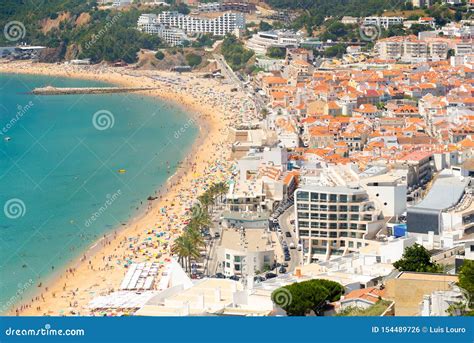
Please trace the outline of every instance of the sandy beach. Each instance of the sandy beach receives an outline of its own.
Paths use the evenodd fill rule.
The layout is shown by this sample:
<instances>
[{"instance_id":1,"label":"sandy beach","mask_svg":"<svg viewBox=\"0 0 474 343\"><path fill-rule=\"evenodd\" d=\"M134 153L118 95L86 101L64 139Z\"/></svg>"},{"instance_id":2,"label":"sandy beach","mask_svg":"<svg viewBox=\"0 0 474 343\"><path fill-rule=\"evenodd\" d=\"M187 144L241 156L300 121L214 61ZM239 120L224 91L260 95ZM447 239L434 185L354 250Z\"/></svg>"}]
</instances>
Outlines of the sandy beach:
<instances>
[{"instance_id":1,"label":"sandy beach","mask_svg":"<svg viewBox=\"0 0 474 343\"><path fill-rule=\"evenodd\" d=\"M90 315L87 305L93 297L117 290L127 270L125 265L134 262L158 262L163 270L169 260L171 243L180 233L185 226L184 222L189 215L189 209L196 200L197 196L213 183L229 179L231 173L230 146L227 140L229 128L241 112L241 104L245 99L245 95L231 91L232 85L226 85L219 81L200 78L192 74L179 75L174 73L151 71L139 71L131 69L100 66L71 66L22 62L0 64L0 73L16 73L87 79L106 82L127 87L154 87L158 89L139 93L149 96L154 96L177 103L189 113L191 122L200 127L199 137L179 170L159 191L155 190L158 199L154 201L143 201L148 204L143 210L143 214L94 243L89 250L50 280L41 280L41 287L37 284L32 285L36 288L32 299L24 299L11 310L11 315Z\"/></svg>"}]
</instances>

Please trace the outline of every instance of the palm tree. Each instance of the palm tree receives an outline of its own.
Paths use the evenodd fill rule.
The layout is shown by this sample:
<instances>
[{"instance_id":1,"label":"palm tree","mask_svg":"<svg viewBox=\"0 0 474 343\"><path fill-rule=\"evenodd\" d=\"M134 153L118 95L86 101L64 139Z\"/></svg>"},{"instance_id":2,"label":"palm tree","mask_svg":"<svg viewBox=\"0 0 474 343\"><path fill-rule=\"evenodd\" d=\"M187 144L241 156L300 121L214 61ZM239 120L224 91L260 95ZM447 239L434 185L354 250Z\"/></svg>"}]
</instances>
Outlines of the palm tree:
<instances>
[{"instance_id":1,"label":"palm tree","mask_svg":"<svg viewBox=\"0 0 474 343\"><path fill-rule=\"evenodd\" d=\"M202 211L204 212L196 213L196 215L192 217L188 225L189 226L198 229L199 231L203 229L205 227L209 227L212 223L211 217L210 216L207 211Z\"/></svg>"},{"instance_id":2,"label":"palm tree","mask_svg":"<svg viewBox=\"0 0 474 343\"><path fill-rule=\"evenodd\" d=\"M186 247L187 243L185 242L185 238L184 236L180 236L175 240L171 249L171 250L173 254L177 254L179 259L179 263L183 266L186 266L186 272L187 270L187 264L185 263L188 256L188 252Z\"/></svg>"},{"instance_id":3,"label":"palm tree","mask_svg":"<svg viewBox=\"0 0 474 343\"><path fill-rule=\"evenodd\" d=\"M198 227L190 226L188 225L186 229L185 228L184 236L192 242L196 247L196 248L200 248L204 245L204 241L202 237L201 233Z\"/></svg>"},{"instance_id":4,"label":"palm tree","mask_svg":"<svg viewBox=\"0 0 474 343\"><path fill-rule=\"evenodd\" d=\"M210 205L211 207L214 203L214 199L210 194L209 192L206 192L197 198L207 211L208 210Z\"/></svg>"},{"instance_id":5,"label":"palm tree","mask_svg":"<svg viewBox=\"0 0 474 343\"><path fill-rule=\"evenodd\" d=\"M229 188L227 183L223 182L221 182L217 184L218 193L220 196L220 202L222 202L222 196L226 194L227 194Z\"/></svg>"}]
</instances>

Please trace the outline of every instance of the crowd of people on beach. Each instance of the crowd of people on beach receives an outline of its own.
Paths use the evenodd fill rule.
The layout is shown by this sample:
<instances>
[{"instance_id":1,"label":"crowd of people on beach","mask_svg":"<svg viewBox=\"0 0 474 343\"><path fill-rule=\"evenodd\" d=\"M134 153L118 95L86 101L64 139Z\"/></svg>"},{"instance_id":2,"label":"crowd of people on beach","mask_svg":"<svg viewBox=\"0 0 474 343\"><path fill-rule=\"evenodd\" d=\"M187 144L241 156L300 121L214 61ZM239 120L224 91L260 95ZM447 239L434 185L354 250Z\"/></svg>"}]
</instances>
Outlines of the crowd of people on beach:
<instances>
[{"instance_id":1,"label":"crowd of people on beach","mask_svg":"<svg viewBox=\"0 0 474 343\"><path fill-rule=\"evenodd\" d=\"M85 77L92 73L98 80L133 84L138 81L143 85L156 87L158 91L148 91L149 95L161 95L185 107L195 123L201 128L195 148L182 163L175 175L159 190L155 192L155 200L148 200L143 219L130 223L125 230L103 237L100 243L99 253L83 255L78 265L67 269L59 278L63 286L54 290L41 286L40 294L14 310L17 315L27 314L46 315L84 315L91 314L86 305L95 295L111 293L119 286L119 281L111 282L113 274L118 281L124 275L131 264L149 261L158 262L162 270L171 256L171 246L174 239L178 237L184 228L190 215L189 211L196 202L198 196L214 183L231 181L234 165L230 158L231 146L227 139L229 128L249 119L254 115L252 111L242 112L242 103L248 101L247 95L241 92L230 92L231 86L223 84L216 80L205 80L194 75L179 75L168 73L157 79L157 72L131 70L122 68L62 65L52 67L61 69L61 75L75 77L79 72ZM36 72L48 75L52 70L50 65L35 66ZM78 279L86 277L87 271L93 272L94 282L78 283ZM25 66L20 65L16 70L20 72ZM54 307L54 300L61 300ZM60 303L63 308L58 308Z\"/></svg>"}]
</instances>

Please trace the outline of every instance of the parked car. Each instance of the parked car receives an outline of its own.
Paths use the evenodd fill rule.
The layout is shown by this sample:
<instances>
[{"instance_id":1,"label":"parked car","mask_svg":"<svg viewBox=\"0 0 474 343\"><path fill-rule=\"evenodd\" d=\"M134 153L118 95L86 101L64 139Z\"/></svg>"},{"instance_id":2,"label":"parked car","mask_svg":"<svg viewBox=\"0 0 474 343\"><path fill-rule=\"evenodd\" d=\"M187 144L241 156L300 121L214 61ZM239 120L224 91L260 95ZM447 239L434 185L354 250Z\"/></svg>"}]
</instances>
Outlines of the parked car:
<instances>
[{"instance_id":1,"label":"parked car","mask_svg":"<svg viewBox=\"0 0 474 343\"><path fill-rule=\"evenodd\" d=\"M288 238L291 238L292 237L290 232L286 231L288 232L285 232L285 236Z\"/></svg>"},{"instance_id":2,"label":"parked car","mask_svg":"<svg viewBox=\"0 0 474 343\"><path fill-rule=\"evenodd\" d=\"M239 281L240 277L239 279L239 276L235 275L233 275L229 277L230 280Z\"/></svg>"},{"instance_id":3,"label":"parked car","mask_svg":"<svg viewBox=\"0 0 474 343\"><path fill-rule=\"evenodd\" d=\"M270 273L266 273L265 276L265 277L267 280L273 278L277 277L277 274L269 272Z\"/></svg>"},{"instance_id":4,"label":"parked car","mask_svg":"<svg viewBox=\"0 0 474 343\"><path fill-rule=\"evenodd\" d=\"M255 276L254 279L254 281L258 282L262 282L266 280L266 278L262 276Z\"/></svg>"},{"instance_id":5,"label":"parked car","mask_svg":"<svg viewBox=\"0 0 474 343\"><path fill-rule=\"evenodd\" d=\"M215 238L219 238L220 237L220 233L219 232L215 232L214 236Z\"/></svg>"},{"instance_id":6,"label":"parked car","mask_svg":"<svg viewBox=\"0 0 474 343\"><path fill-rule=\"evenodd\" d=\"M212 277L217 278L223 279L226 278L224 274L219 272L217 273Z\"/></svg>"},{"instance_id":7,"label":"parked car","mask_svg":"<svg viewBox=\"0 0 474 343\"><path fill-rule=\"evenodd\" d=\"M291 260L291 256L290 255L286 255L284 259L286 261L290 261Z\"/></svg>"},{"instance_id":8,"label":"parked car","mask_svg":"<svg viewBox=\"0 0 474 343\"><path fill-rule=\"evenodd\" d=\"M295 249L296 248L294 243L292 241L289 246L290 249Z\"/></svg>"},{"instance_id":9,"label":"parked car","mask_svg":"<svg viewBox=\"0 0 474 343\"><path fill-rule=\"evenodd\" d=\"M287 272L287 269L286 268L282 266L282 267L279 268L279 273L282 273L283 274Z\"/></svg>"}]
</instances>

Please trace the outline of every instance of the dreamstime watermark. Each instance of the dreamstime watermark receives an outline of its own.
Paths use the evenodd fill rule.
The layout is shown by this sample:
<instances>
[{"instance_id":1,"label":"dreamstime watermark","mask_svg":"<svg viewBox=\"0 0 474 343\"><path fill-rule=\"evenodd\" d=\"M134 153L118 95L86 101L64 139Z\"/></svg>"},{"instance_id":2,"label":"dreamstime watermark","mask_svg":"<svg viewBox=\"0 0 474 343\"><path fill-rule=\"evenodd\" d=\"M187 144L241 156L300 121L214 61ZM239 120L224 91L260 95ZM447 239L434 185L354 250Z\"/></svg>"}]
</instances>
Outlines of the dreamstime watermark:
<instances>
[{"instance_id":1,"label":"dreamstime watermark","mask_svg":"<svg viewBox=\"0 0 474 343\"><path fill-rule=\"evenodd\" d=\"M115 193L111 194L107 194L106 199L106 200L102 206L87 219L84 223L85 227L90 227L96 220L102 216L102 214L106 212L108 208L110 208L112 205L122 193L120 189L115 192Z\"/></svg>"},{"instance_id":2,"label":"dreamstime watermark","mask_svg":"<svg viewBox=\"0 0 474 343\"><path fill-rule=\"evenodd\" d=\"M18 329L10 327L5 330L5 335L8 336L85 336L85 329L53 329L50 324L45 324L44 328L32 329L24 328Z\"/></svg>"},{"instance_id":3,"label":"dreamstime watermark","mask_svg":"<svg viewBox=\"0 0 474 343\"><path fill-rule=\"evenodd\" d=\"M107 22L103 28L96 34L93 34L91 38L88 42L85 43L84 47L86 50L91 48L94 44L104 36L117 21L122 15L122 12L119 12L118 14L113 17L109 20Z\"/></svg>"},{"instance_id":4,"label":"dreamstime watermark","mask_svg":"<svg viewBox=\"0 0 474 343\"><path fill-rule=\"evenodd\" d=\"M30 279L27 282L23 283L19 283L17 286L17 290L15 294L11 297L4 303L2 305L0 308L0 313L4 313L21 300L23 295L27 289L28 289L33 285L33 281L34 280Z\"/></svg>"},{"instance_id":5,"label":"dreamstime watermark","mask_svg":"<svg viewBox=\"0 0 474 343\"><path fill-rule=\"evenodd\" d=\"M199 218L202 214L206 212L204 206L200 203L202 202L198 201L193 206L191 210L191 218Z\"/></svg>"},{"instance_id":6,"label":"dreamstime watermark","mask_svg":"<svg viewBox=\"0 0 474 343\"><path fill-rule=\"evenodd\" d=\"M15 126L18 121L34 106L34 102L30 101L25 105L24 106L18 105L17 107L17 111L14 117L2 127L0 131L0 135L5 135L11 128Z\"/></svg>"},{"instance_id":7,"label":"dreamstime watermark","mask_svg":"<svg viewBox=\"0 0 474 343\"><path fill-rule=\"evenodd\" d=\"M12 198L5 202L4 207L4 213L7 218L12 219L17 219L24 216L26 213L26 207L24 202L20 199L16 198Z\"/></svg>"},{"instance_id":8,"label":"dreamstime watermark","mask_svg":"<svg viewBox=\"0 0 474 343\"><path fill-rule=\"evenodd\" d=\"M371 24L364 24L359 27L359 34L362 40L364 41L371 42L375 41L380 37L382 30L380 26L379 25Z\"/></svg>"},{"instance_id":9,"label":"dreamstime watermark","mask_svg":"<svg viewBox=\"0 0 474 343\"><path fill-rule=\"evenodd\" d=\"M24 38L26 34L26 29L23 23L19 21L9 21L4 27L4 35L7 40L11 42L15 42L19 40Z\"/></svg>"},{"instance_id":10,"label":"dreamstime watermark","mask_svg":"<svg viewBox=\"0 0 474 343\"><path fill-rule=\"evenodd\" d=\"M280 307L283 308L287 306L292 303L293 300L291 292L287 289L282 287L282 288L277 289L272 295L272 299L275 304Z\"/></svg>"},{"instance_id":11,"label":"dreamstime watermark","mask_svg":"<svg viewBox=\"0 0 474 343\"><path fill-rule=\"evenodd\" d=\"M174 133L174 137L175 139L179 139L190 127L195 126L196 122L194 118L190 118L186 123L177 130Z\"/></svg>"},{"instance_id":12,"label":"dreamstime watermark","mask_svg":"<svg viewBox=\"0 0 474 343\"><path fill-rule=\"evenodd\" d=\"M101 131L106 130L113 127L115 122L115 118L113 114L109 111L105 110L100 110L96 112L95 112L92 118L92 121L93 125L96 129Z\"/></svg>"}]
</instances>

